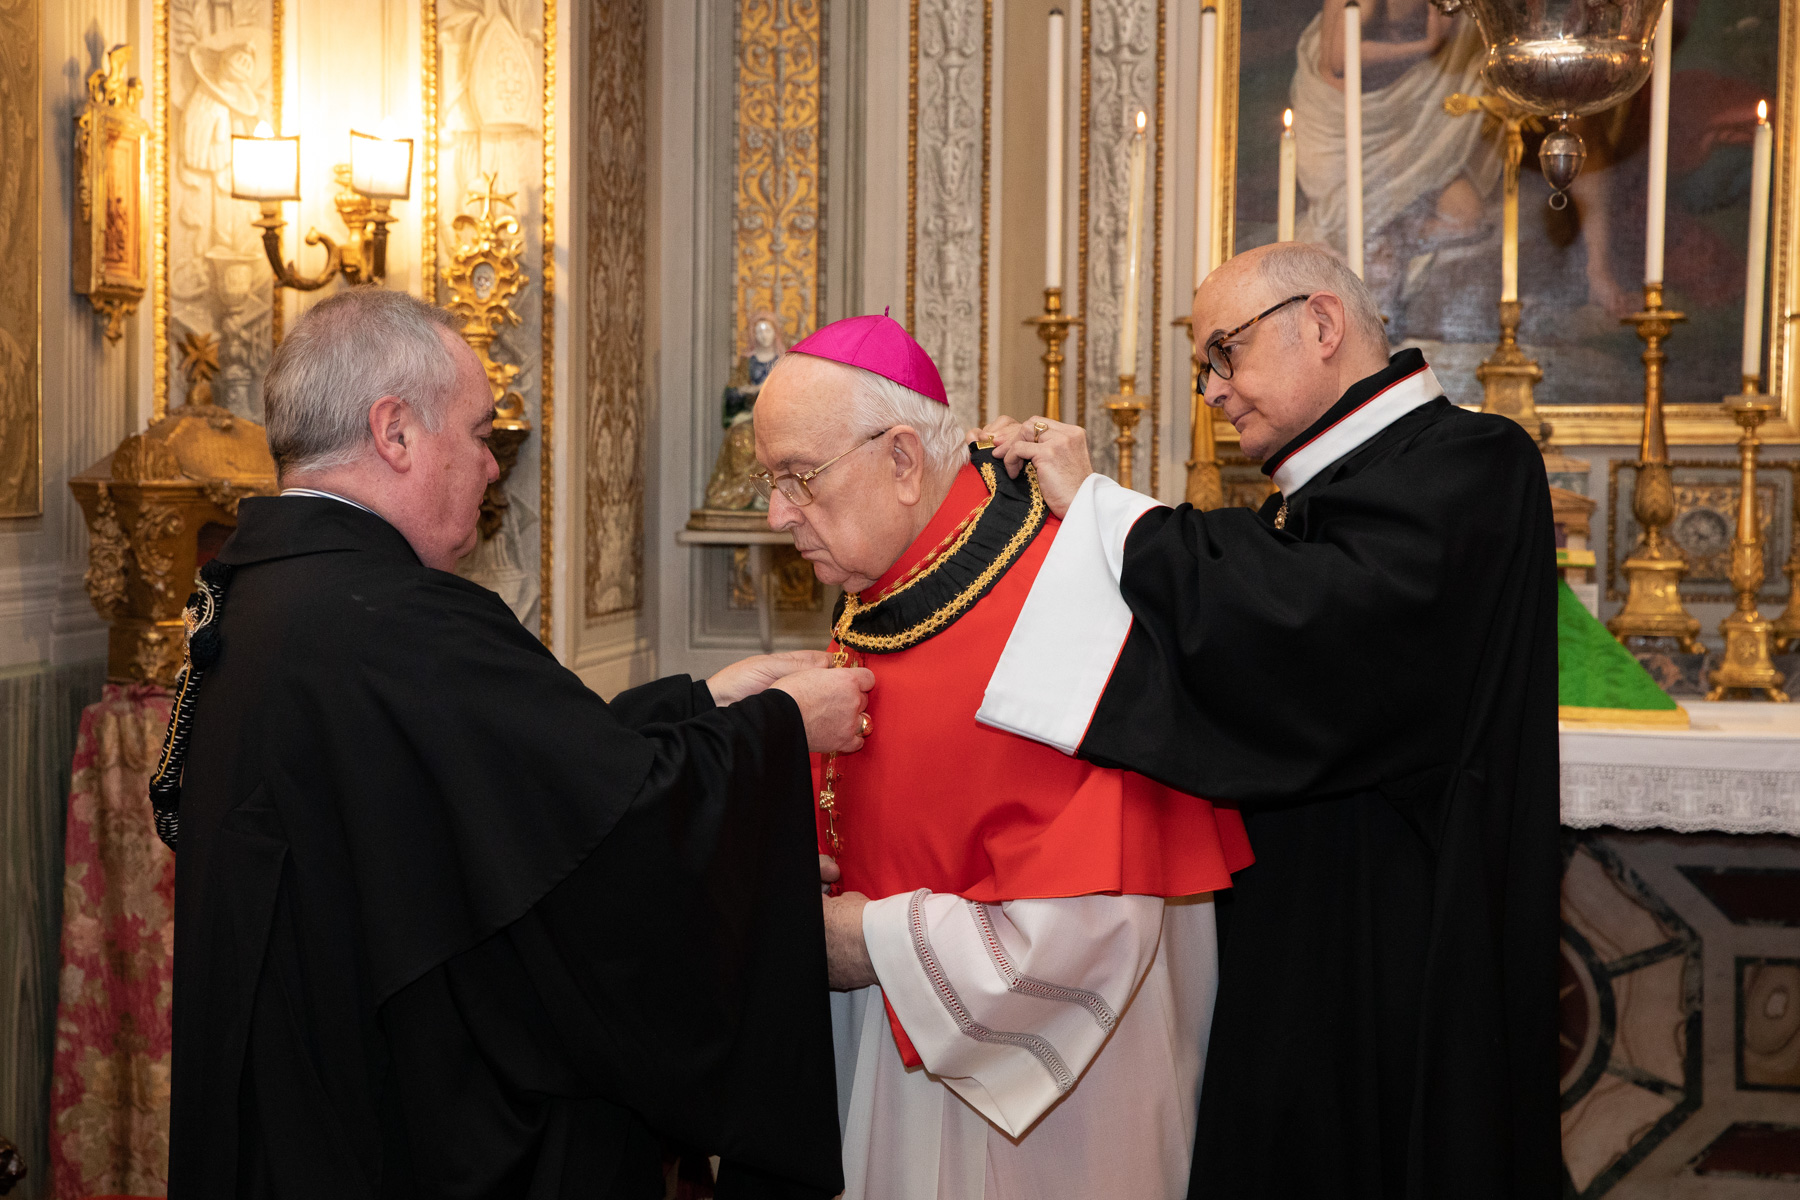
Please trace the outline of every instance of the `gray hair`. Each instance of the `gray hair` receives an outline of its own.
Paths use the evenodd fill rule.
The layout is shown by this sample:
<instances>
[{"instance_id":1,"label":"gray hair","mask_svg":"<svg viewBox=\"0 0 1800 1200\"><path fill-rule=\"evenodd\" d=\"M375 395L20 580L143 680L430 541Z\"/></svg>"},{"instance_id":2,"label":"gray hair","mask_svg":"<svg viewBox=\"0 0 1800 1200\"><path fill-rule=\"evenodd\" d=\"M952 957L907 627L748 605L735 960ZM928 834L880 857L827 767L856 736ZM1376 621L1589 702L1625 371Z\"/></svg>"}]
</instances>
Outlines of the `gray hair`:
<instances>
[{"instance_id":1,"label":"gray hair","mask_svg":"<svg viewBox=\"0 0 1800 1200\"><path fill-rule=\"evenodd\" d=\"M1286 242L1272 245L1259 259L1260 276L1270 288L1271 302L1291 296L1327 290L1343 300L1349 325L1360 338L1385 355L1389 351L1386 331L1377 301L1367 286L1332 248L1318 243Z\"/></svg>"},{"instance_id":2,"label":"gray hair","mask_svg":"<svg viewBox=\"0 0 1800 1200\"><path fill-rule=\"evenodd\" d=\"M320 470L355 462L372 443L368 411L383 396L397 396L413 406L428 429L438 430L457 382L457 363L439 331L459 332L457 319L446 311L403 292L368 285L348 288L318 303L299 318L275 352L263 386L268 443L280 473Z\"/></svg>"},{"instance_id":3,"label":"gray hair","mask_svg":"<svg viewBox=\"0 0 1800 1200\"><path fill-rule=\"evenodd\" d=\"M842 413L852 435L868 439L900 424L916 430L921 440L927 477L936 485L945 485L968 461L966 432L948 407L880 374L852 365L829 360L846 373L850 386L844 399ZM784 354L770 374L778 370L792 356Z\"/></svg>"}]
</instances>

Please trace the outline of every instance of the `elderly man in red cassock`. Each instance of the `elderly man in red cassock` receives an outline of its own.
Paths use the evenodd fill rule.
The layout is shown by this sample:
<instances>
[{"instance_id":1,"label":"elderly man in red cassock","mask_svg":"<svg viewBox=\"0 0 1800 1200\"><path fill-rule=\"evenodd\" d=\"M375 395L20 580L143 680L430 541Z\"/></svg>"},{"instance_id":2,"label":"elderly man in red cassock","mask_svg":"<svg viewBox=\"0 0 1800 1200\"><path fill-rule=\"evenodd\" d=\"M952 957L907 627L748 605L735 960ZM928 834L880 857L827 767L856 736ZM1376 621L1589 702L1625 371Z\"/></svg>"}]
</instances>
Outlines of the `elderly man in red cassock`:
<instances>
[{"instance_id":1,"label":"elderly man in red cassock","mask_svg":"<svg viewBox=\"0 0 1800 1200\"><path fill-rule=\"evenodd\" d=\"M825 875L841 892L824 900L834 996L848 1200L974 1200L1185 1196L1198 1090L1216 981L1216 935L1210 895L1251 859L1239 817L1128 772L1104 768L975 722L985 686L1059 526L1029 470L1012 479L984 445L968 446L930 356L886 315L837 321L798 344L771 372L758 403L755 445L772 528L789 532L822 581L845 589L832 630L835 660L874 671L862 752L818 763L820 845Z\"/></svg>"}]
</instances>

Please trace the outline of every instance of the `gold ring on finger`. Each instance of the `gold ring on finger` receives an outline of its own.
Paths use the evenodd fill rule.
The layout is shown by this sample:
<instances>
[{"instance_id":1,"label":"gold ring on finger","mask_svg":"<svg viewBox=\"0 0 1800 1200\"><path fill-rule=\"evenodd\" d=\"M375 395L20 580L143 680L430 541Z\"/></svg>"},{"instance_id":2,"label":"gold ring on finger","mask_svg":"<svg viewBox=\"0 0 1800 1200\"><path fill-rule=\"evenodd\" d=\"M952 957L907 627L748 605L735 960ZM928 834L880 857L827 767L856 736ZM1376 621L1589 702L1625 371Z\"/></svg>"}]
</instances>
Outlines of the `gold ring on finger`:
<instances>
[{"instance_id":1,"label":"gold ring on finger","mask_svg":"<svg viewBox=\"0 0 1800 1200\"><path fill-rule=\"evenodd\" d=\"M873 727L871 718L867 712L864 712L859 715L859 736L866 739L870 736Z\"/></svg>"}]
</instances>

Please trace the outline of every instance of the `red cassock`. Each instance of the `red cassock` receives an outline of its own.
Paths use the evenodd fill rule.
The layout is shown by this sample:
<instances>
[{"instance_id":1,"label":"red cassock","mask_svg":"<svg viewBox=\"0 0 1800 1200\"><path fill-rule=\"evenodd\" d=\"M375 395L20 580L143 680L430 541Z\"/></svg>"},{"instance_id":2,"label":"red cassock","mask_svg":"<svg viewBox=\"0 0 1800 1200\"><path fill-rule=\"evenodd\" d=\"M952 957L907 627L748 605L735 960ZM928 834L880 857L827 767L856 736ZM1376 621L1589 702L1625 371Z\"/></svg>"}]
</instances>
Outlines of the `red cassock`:
<instances>
[{"instance_id":1,"label":"red cassock","mask_svg":"<svg viewBox=\"0 0 1800 1200\"><path fill-rule=\"evenodd\" d=\"M873 727L862 751L836 758L840 888L879 898L923 888L986 903L1104 893L1178 897L1221 889L1253 859L1240 815L1126 771L1099 767L1027 739L979 725L975 718L990 676L1061 523L1046 515L1042 528L986 593L941 630L914 645L889 653L851 653L876 676L867 708ZM860 595L867 605L932 568L935 553L989 500L990 487L974 465L964 467L928 526L875 585ZM820 851L830 853L824 817L820 816Z\"/></svg>"}]
</instances>

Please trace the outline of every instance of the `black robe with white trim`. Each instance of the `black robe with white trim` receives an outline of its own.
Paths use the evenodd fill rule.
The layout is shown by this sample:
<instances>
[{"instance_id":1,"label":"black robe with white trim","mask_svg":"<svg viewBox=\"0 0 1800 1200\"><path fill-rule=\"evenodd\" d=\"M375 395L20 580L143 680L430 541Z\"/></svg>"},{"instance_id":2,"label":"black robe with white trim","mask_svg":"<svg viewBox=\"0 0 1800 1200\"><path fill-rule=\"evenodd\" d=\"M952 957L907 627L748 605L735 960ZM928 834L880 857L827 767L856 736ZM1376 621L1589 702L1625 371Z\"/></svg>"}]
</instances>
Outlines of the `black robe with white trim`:
<instances>
[{"instance_id":1,"label":"black robe with white trim","mask_svg":"<svg viewBox=\"0 0 1800 1200\"><path fill-rule=\"evenodd\" d=\"M1515 422L1452 407L1416 350L1356 386L1266 467L1283 490L1260 511L1169 509L1095 476L1078 495L990 682L980 719L1243 810L1257 862L1233 879L1190 1195L1194 1197L1537 1200L1560 1191L1556 999L1559 878L1554 543L1542 456Z\"/></svg>"},{"instance_id":2,"label":"black robe with white trim","mask_svg":"<svg viewBox=\"0 0 1800 1200\"><path fill-rule=\"evenodd\" d=\"M791 698L776 690L718 709L705 685L680 677L651 683L605 703L551 656L490 590L421 564L399 532L378 516L330 498L246 498L237 530L218 558L234 567L220 617L222 653L200 686L181 795L176 890L170 1199L660 1200L665 1150L722 1155L719 1197L827 1200L842 1184L809 764L802 718Z\"/></svg>"}]
</instances>

